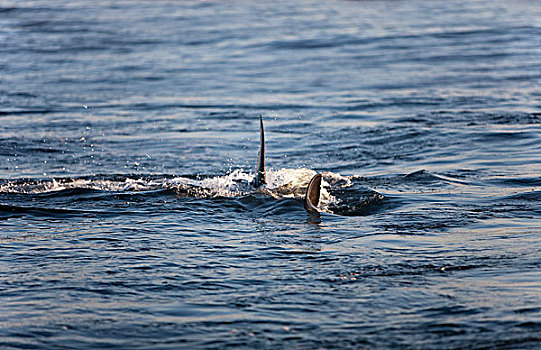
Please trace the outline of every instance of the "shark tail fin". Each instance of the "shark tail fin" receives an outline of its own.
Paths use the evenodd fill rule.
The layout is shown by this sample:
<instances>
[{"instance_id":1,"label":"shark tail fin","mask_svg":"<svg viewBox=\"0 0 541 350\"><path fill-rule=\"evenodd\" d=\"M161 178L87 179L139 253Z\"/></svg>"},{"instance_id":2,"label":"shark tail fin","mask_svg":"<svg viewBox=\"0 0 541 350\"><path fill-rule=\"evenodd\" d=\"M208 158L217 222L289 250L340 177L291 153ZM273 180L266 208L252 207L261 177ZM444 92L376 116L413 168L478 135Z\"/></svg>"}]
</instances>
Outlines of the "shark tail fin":
<instances>
[{"instance_id":1,"label":"shark tail fin","mask_svg":"<svg viewBox=\"0 0 541 350\"><path fill-rule=\"evenodd\" d=\"M256 170L256 176L253 183L256 188L266 183L265 164L265 140L263 122L263 118L260 114L260 141L258 157L257 165Z\"/></svg>"},{"instance_id":2,"label":"shark tail fin","mask_svg":"<svg viewBox=\"0 0 541 350\"><path fill-rule=\"evenodd\" d=\"M307 210L312 213L319 215L319 211L318 211L317 207L319 203L321 189L321 185L322 175L317 173L311 180L307 188L304 201L304 205Z\"/></svg>"}]
</instances>

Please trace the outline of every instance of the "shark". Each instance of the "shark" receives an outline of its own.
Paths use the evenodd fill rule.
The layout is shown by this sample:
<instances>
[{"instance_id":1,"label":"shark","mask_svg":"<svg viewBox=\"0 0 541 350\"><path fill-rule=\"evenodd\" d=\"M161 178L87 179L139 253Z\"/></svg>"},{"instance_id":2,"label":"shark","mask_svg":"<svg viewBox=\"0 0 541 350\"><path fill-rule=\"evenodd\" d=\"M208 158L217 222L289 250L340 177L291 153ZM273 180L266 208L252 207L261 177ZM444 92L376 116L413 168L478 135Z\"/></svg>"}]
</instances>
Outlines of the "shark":
<instances>
[{"instance_id":1,"label":"shark","mask_svg":"<svg viewBox=\"0 0 541 350\"><path fill-rule=\"evenodd\" d=\"M239 198L240 203L249 203L248 207L267 201L259 201L258 197L269 197L279 200L284 200L284 208L288 207L291 198L297 203L301 201L306 212L312 217L318 218L325 214L344 216L363 216L378 212L384 209L393 207L394 203L379 193L364 186L368 183L374 183L370 179L358 176L345 176L329 171L317 172L307 168L274 170L266 169L264 117L259 115L259 149L255 171L255 175L251 172L247 173L241 169L237 169L224 175L198 175L164 176L160 175L142 176L107 175L99 176L94 175L75 178L59 178L48 181L41 179L23 179L16 181L0 181L0 195L7 193L38 195L45 193L62 193L66 195L72 193L77 196L83 191L99 191L110 192L116 195L131 195L135 193L151 194L155 192L171 191L177 196L183 198Z\"/></svg>"},{"instance_id":2,"label":"shark","mask_svg":"<svg viewBox=\"0 0 541 350\"><path fill-rule=\"evenodd\" d=\"M252 185L261 192L273 195L274 194L268 192L264 187L267 183L265 165L265 136L263 120L263 116L261 114L259 117L260 134L259 143L259 150L257 159L257 163L255 171L255 176ZM320 200L322 176L320 173L316 173L309 182L304 196L304 207L310 215L317 217L321 216L318 209L318 205Z\"/></svg>"}]
</instances>

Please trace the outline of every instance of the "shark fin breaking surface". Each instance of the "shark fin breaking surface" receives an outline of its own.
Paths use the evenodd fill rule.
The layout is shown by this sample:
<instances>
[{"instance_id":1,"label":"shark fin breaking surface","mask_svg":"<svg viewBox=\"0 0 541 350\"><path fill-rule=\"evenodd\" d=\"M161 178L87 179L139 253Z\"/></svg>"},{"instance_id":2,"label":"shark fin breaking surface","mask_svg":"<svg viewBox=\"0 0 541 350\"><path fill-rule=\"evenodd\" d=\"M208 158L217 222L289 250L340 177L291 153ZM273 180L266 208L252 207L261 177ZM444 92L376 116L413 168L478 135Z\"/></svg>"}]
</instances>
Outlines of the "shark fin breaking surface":
<instances>
[{"instance_id":1,"label":"shark fin breaking surface","mask_svg":"<svg viewBox=\"0 0 541 350\"><path fill-rule=\"evenodd\" d=\"M265 166L265 140L263 123L263 119L260 114L260 141L258 157L257 165L256 170L256 176L253 183L254 187L259 187L267 183L266 181Z\"/></svg>"}]
</instances>

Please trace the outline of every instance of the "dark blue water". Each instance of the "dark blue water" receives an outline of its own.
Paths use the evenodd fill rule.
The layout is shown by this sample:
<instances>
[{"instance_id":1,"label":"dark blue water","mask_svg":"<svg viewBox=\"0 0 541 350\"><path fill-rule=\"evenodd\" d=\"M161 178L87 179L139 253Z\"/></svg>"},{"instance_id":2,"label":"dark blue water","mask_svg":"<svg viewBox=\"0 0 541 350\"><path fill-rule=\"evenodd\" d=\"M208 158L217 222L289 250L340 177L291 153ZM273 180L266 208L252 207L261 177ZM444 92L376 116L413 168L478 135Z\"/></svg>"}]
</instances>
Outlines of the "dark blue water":
<instances>
[{"instance_id":1,"label":"dark blue water","mask_svg":"<svg viewBox=\"0 0 541 350\"><path fill-rule=\"evenodd\" d=\"M0 2L0 347L4 349L107 348L304 348L532 349L541 347L541 7L537 1L221 1L7 1ZM257 156L259 115L264 115L267 140L268 194L250 187ZM322 216L316 219L304 210L301 199L308 180L317 172L323 173Z\"/></svg>"}]
</instances>

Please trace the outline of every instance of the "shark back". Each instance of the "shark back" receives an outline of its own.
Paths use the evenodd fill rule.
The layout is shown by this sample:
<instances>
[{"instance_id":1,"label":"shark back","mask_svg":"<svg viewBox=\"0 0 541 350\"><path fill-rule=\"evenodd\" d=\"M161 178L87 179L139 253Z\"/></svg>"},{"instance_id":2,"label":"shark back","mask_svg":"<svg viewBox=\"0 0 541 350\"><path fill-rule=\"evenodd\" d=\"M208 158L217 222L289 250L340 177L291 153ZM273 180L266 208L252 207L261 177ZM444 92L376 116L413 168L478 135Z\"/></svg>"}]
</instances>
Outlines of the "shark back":
<instances>
[{"instance_id":1,"label":"shark back","mask_svg":"<svg viewBox=\"0 0 541 350\"><path fill-rule=\"evenodd\" d=\"M304 208L314 215L319 216L318 206L320 197L322 176L321 174L316 174L311 180L307 188L304 200ZM258 188L267 183L266 179L265 164L265 139L263 121L261 114L260 117L260 141L257 165L256 170L256 175L252 183L255 188Z\"/></svg>"}]
</instances>

